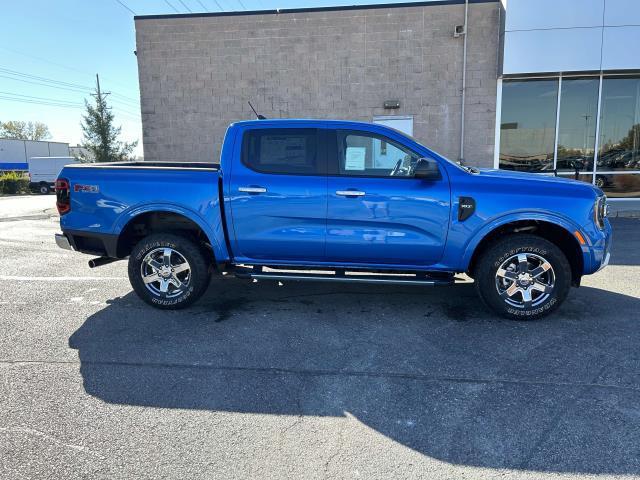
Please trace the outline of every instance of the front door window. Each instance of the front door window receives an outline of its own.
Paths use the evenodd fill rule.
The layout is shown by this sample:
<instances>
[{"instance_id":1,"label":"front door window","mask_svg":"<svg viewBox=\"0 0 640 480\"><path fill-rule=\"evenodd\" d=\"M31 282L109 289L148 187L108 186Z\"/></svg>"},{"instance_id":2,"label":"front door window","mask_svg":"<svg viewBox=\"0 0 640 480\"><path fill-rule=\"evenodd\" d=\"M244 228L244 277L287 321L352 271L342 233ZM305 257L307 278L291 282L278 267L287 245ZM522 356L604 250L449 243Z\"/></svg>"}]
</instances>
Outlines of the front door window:
<instances>
[{"instance_id":1,"label":"front door window","mask_svg":"<svg viewBox=\"0 0 640 480\"><path fill-rule=\"evenodd\" d=\"M370 133L345 130L338 130L337 135L337 150L339 174L350 176L385 177L405 177L411 175L412 169L420 156L386 137Z\"/></svg>"}]
</instances>

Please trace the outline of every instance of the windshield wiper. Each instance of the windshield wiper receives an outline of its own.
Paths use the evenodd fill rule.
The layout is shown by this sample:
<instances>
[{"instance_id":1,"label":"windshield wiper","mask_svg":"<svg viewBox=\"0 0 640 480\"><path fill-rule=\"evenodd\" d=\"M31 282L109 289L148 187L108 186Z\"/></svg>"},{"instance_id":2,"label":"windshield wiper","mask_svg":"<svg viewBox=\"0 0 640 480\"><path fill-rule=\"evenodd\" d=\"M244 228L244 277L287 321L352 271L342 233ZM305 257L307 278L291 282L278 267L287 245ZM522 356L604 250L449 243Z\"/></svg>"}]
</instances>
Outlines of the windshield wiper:
<instances>
[{"instance_id":1,"label":"windshield wiper","mask_svg":"<svg viewBox=\"0 0 640 480\"><path fill-rule=\"evenodd\" d=\"M462 168L469 173L476 174L480 173L479 169L477 169L477 168L465 165L459 162L458 161L458 165Z\"/></svg>"}]
</instances>

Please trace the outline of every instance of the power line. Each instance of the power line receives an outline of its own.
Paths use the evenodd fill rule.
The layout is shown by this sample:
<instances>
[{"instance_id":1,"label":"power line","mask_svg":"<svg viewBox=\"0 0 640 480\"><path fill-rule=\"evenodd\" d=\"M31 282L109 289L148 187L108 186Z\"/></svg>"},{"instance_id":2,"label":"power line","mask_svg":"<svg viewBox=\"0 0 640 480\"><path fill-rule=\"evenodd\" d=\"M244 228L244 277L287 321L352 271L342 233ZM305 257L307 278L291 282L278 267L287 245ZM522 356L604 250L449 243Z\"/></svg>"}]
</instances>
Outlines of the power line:
<instances>
[{"instance_id":1,"label":"power line","mask_svg":"<svg viewBox=\"0 0 640 480\"><path fill-rule=\"evenodd\" d=\"M242 0L237 0L238 2L244 10L247 10L246 6L243 4Z\"/></svg>"},{"instance_id":2,"label":"power line","mask_svg":"<svg viewBox=\"0 0 640 480\"><path fill-rule=\"evenodd\" d=\"M0 99L23 103L39 104L44 105L81 109L84 108L84 104L82 103L56 99L55 98L41 97L12 93L14 92L8 92L0 91ZM138 121L140 120L139 114L125 109L119 106L110 107L122 115Z\"/></svg>"},{"instance_id":3,"label":"power line","mask_svg":"<svg viewBox=\"0 0 640 480\"><path fill-rule=\"evenodd\" d=\"M22 52L2 46L0 46L0 49L16 54L29 58L37 60L54 66L85 75L94 75L85 71L66 65L51 61L48 59L42 57L36 56ZM115 80L111 79L110 78L110 82L113 83L118 84L128 89L132 86ZM103 76L104 79L109 77Z\"/></svg>"},{"instance_id":4,"label":"power line","mask_svg":"<svg viewBox=\"0 0 640 480\"><path fill-rule=\"evenodd\" d=\"M221 11L224 11L224 9L218 1L219 0L214 0L215 3Z\"/></svg>"},{"instance_id":5,"label":"power line","mask_svg":"<svg viewBox=\"0 0 640 480\"><path fill-rule=\"evenodd\" d=\"M18 81L46 86L54 88L64 89L72 91L91 91L94 89L88 86L74 83L60 81L44 77L3 68L0 68L0 74L2 73L6 74L0 76ZM116 93L112 94L135 106L139 105L139 101L131 97L129 97Z\"/></svg>"},{"instance_id":6,"label":"power line","mask_svg":"<svg viewBox=\"0 0 640 480\"><path fill-rule=\"evenodd\" d=\"M177 8L168 1L169 0L164 0L166 4L172 8L176 13L180 13Z\"/></svg>"},{"instance_id":7,"label":"power line","mask_svg":"<svg viewBox=\"0 0 640 480\"><path fill-rule=\"evenodd\" d=\"M85 94L89 93L92 89L85 88L67 87L65 86L53 85L41 82L28 80L21 78L16 78L9 76L0 74L0 78L4 78L25 83L48 87L49 88L54 88L72 92L72 93ZM140 106L138 104L117 98L112 98L112 101L119 103L125 106L130 108L134 108Z\"/></svg>"},{"instance_id":8,"label":"power line","mask_svg":"<svg viewBox=\"0 0 640 480\"><path fill-rule=\"evenodd\" d=\"M33 96L13 93L14 92L8 92L0 91L0 95L10 95L15 97L19 97L24 99L35 100L47 101L59 103L63 103L71 105L77 105L82 106L82 103L70 102L70 101L54 99L50 98Z\"/></svg>"},{"instance_id":9,"label":"power line","mask_svg":"<svg viewBox=\"0 0 640 480\"><path fill-rule=\"evenodd\" d=\"M207 7L203 4L201 0L196 0L198 4L202 7L203 11L207 12L208 11Z\"/></svg>"},{"instance_id":10,"label":"power line","mask_svg":"<svg viewBox=\"0 0 640 480\"><path fill-rule=\"evenodd\" d=\"M81 93L88 90L67 87L55 85L34 81L24 79L20 78L15 78L11 76L5 75L0 74L0 78L4 78L25 83L43 86L64 90L70 91L72 92Z\"/></svg>"},{"instance_id":11,"label":"power line","mask_svg":"<svg viewBox=\"0 0 640 480\"><path fill-rule=\"evenodd\" d=\"M123 7L134 15L136 15L137 14L122 1L120 0L114 0L118 3Z\"/></svg>"},{"instance_id":12,"label":"power line","mask_svg":"<svg viewBox=\"0 0 640 480\"><path fill-rule=\"evenodd\" d=\"M84 107L81 105L64 104L60 104L53 102L48 102L32 100L11 97L0 95L0 100L13 101L13 102L22 103L43 105L47 105L52 106L66 108L82 109Z\"/></svg>"},{"instance_id":13,"label":"power line","mask_svg":"<svg viewBox=\"0 0 640 480\"><path fill-rule=\"evenodd\" d=\"M84 85L67 82L60 81L52 79L45 77L41 77L36 75L30 74L4 68L0 68L0 72L1 72L15 76L23 77L46 82L63 86L78 88L83 89L91 89L91 87Z\"/></svg>"},{"instance_id":14,"label":"power line","mask_svg":"<svg viewBox=\"0 0 640 480\"><path fill-rule=\"evenodd\" d=\"M182 4L183 7L187 10L188 10L188 12L192 13L192 10L185 4L183 0L178 0L180 4Z\"/></svg>"}]
</instances>

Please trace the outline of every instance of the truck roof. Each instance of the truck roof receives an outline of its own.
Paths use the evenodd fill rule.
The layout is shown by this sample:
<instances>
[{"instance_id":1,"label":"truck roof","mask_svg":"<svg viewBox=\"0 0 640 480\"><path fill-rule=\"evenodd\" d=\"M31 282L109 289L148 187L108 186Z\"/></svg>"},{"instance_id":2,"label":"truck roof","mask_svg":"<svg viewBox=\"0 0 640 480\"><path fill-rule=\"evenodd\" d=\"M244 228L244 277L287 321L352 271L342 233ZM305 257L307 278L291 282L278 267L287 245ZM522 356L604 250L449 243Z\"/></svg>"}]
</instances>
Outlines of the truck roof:
<instances>
[{"instance_id":1,"label":"truck roof","mask_svg":"<svg viewBox=\"0 0 640 480\"><path fill-rule=\"evenodd\" d=\"M386 126L367 122L348 120L322 119L304 119L298 118L296 119L264 119L246 120L235 122L231 126L237 126L261 124L273 124L290 125L315 123L325 125L329 125L333 124L342 126L349 125L356 127L368 127L373 126L391 129L392 128Z\"/></svg>"}]
</instances>

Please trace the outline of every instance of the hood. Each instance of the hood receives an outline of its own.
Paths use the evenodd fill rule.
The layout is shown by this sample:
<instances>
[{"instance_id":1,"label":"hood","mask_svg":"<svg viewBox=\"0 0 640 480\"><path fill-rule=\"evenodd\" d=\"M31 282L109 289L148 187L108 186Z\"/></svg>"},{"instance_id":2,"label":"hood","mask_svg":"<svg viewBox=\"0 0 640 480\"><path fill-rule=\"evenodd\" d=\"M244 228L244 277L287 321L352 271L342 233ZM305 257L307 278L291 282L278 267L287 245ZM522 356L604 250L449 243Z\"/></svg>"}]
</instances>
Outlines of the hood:
<instances>
[{"instance_id":1,"label":"hood","mask_svg":"<svg viewBox=\"0 0 640 480\"><path fill-rule=\"evenodd\" d=\"M478 175L482 177L499 178L503 178L507 180L513 180L520 179L528 182L545 183L556 185L563 184L568 185L574 188L589 190L593 192L597 195L602 195L602 191L591 184L565 176L554 176L537 173L522 172L506 170L490 169L479 169L480 173Z\"/></svg>"}]
</instances>

